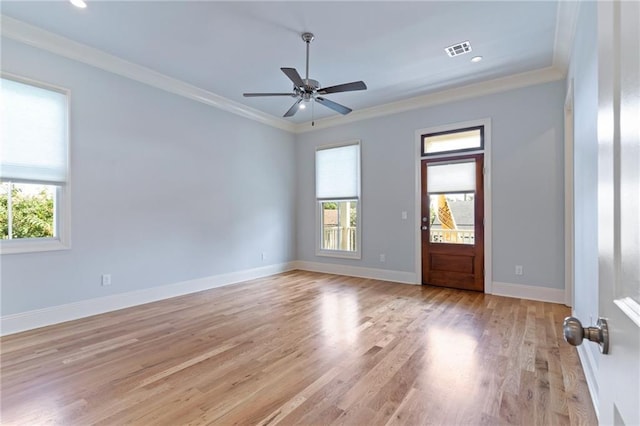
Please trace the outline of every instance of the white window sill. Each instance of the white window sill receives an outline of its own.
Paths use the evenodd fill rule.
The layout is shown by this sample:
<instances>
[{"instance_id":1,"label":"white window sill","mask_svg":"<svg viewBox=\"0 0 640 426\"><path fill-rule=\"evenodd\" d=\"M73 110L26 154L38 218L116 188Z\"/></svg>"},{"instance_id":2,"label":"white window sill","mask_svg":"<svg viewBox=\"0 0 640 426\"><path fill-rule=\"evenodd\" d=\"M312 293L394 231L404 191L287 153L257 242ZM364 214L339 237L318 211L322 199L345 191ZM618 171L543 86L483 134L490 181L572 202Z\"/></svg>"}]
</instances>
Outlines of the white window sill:
<instances>
[{"instance_id":1,"label":"white window sill","mask_svg":"<svg viewBox=\"0 0 640 426\"><path fill-rule=\"evenodd\" d=\"M353 252L334 250L317 250L316 255L318 256L349 259L361 259L361 252Z\"/></svg>"},{"instance_id":2,"label":"white window sill","mask_svg":"<svg viewBox=\"0 0 640 426\"><path fill-rule=\"evenodd\" d=\"M4 255L7 254L13 254L37 252L64 250L70 249L70 245L63 243L60 239L48 238L40 238L36 239L4 240L0 241L0 254Z\"/></svg>"}]
</instances>

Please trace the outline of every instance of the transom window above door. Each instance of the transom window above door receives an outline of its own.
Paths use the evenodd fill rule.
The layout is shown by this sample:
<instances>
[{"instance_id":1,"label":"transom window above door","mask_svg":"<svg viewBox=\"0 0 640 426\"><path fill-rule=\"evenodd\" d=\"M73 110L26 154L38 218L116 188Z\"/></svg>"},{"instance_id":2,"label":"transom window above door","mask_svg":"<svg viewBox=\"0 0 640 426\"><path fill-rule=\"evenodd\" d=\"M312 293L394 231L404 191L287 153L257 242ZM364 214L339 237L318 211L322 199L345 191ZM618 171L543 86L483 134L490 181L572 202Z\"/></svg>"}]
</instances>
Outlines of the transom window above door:
<instances>
[{"instance_id":1,"label":"transom window above door","mask_svg":"<svg viewBox=\"0 0 640 426\"><path fill-rule=\"evenodd\" d=\"M481 151L484 147L484 126L466 128L440 132L426 134L422 135L421 144L421 155L427 157L437 155L458 153L472 151Z\"/></svg>"}]
</instances>

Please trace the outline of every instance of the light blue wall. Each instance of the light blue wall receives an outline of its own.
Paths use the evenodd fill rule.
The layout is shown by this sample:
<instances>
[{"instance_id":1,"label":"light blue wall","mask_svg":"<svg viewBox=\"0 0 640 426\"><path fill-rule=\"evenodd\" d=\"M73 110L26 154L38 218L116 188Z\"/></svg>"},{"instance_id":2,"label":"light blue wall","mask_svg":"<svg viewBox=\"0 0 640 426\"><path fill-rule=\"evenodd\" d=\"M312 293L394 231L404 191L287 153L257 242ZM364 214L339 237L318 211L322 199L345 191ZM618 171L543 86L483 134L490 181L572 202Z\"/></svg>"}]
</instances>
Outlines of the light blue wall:
<instances>
[{"instance_id":1,"label":"light blue wall","mask_svg":"<svg viewBox=\"0 0 640 426\"><path fill-rule=\"evenodd\" d=\"M295 258L295 174L294 135L144 85L139 83L2 38L2 67L4 71L71 89L72 250L2 256L2 316L10 314L230 272L290 261ZM102 273L112 273L112 286L99 286ZM267 262L261 260L261 252L267 253Z\"/></svg>"},{"instance_id":2,"label":"light blue wall","mask_svg":"<svg viewBox=\"0 0 640 426\"><path fill-rule=\"evenodd\" d=\"M418 224L414 216L415 194L415 130L451 123L488 118L492 119L493 281L564 289L563 162L563 110L565 91L565 81L559 81L358 122L298 135L296 147L298 190L298 216L297 239L298 259L306 261L332 263L415 273L415 230ZM346 260L315 256L314 150L317 146L339 142L349 139L362 139L362 234L363 254L361 260ZM514 270L515 264L524 265L524 276L516 276ZM401 220L401 211L408 211L408 220ZM378 260L381 253L387 254L383 265Z\"/></svg>"},{"instance_id":3,"label":"light blue wall","mask_svg":"<svg viewBox=\"0 0 640 426\"><path fill-rule=\"evenodd\" d=\"M588 325L594 325L598 315L598 305L597 186L598 149L597 136L598 103L597 20L597 2L583 2L580 7L572 56L567 81L573 80L574 94L574 143L575 147L574 164L574 233L575 237L574 260L574 302L573 307L575 315ZM593 351L593 359L599 360L597 345L585 345L585 350Z\"/></svg>"},{"instance_id":4,"label":"light blue wall","mask_svg":"<svg viewBox=\"0 0 640 426\"><path fill-rule=\"evenodd\" d=\"M293 135L4 38L2 42L2 70L71 89L72 250L2 256L2 316L6 315L299 259L415 273L415 130L455 122L491 117L493 154L493 281L563 289L563 119L564 82L555 82L397 114L313 132ZM314 147L352 139L362 139L362 260L342 260L315 256ZM99 286L102 273L112 273L112 286ZM525 265L525 275L514 275L514 264ZM380 253L386 254L386 263L379 263ZM408 212L408 220L402 220L401 212ZM268 261L260 260L264 251Z\"/></svg>"}]
</instances>

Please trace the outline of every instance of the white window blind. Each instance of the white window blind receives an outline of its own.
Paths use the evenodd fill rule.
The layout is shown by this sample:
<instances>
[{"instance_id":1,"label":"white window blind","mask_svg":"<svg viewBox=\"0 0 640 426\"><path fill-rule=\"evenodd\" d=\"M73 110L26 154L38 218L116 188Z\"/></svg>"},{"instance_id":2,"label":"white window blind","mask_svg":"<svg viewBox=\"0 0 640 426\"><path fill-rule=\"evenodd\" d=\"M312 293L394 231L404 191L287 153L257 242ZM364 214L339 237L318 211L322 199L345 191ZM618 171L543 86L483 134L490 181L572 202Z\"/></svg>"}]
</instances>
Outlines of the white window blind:
<instances>
[{"instance_id":1,"label":"white window blind","mask_svg":"<svg viewBox=\"0 0 640 426\"><path fill-rule=\"evenodd\" d=\"M427 165L427 193L467 192L472 192L476 190L476 178L475 180L476 166L475 161L466 162L443 164Z\"/></svg>"},{"instance_id":2,"label":"white window blind","mask_svg":"<svg viewBox=\"0 0 640 426\"><path fill-rule=\"evenodd\" d=\"M64 183L67 179L67 98L66 94L2 78L0 82L0 121L2 140L0 151L0 177L5 180L48 183Z\"/></svg>"},{"instance_id":3,"label":"white window blind","mask_svg":"<svg viewBox=\"0 0 640 426\"><path fill-rule=\"evenodd\" d=\"M331 148L320 149L316 151L316 198L321 199L338 199L357 198L359 195L359 143L350 145Z\"/></svg>"}]
</instances>

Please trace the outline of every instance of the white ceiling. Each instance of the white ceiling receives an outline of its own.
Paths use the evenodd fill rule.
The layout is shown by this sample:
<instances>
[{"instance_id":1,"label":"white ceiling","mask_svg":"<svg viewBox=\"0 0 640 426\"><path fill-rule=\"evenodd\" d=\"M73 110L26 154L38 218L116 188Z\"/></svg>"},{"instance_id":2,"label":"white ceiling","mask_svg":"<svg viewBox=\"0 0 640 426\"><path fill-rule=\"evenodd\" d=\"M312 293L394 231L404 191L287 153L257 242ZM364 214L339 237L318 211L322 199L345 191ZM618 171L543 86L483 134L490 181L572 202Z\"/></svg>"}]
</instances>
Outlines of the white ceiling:
<instances>
[{"instance_id":1,"label":"white ceiling","mask_svg":"<svg viewBox=\"0 0 640 426\"><path fill-rule=\"evenodd\" d=\"M293 98L243 98L242 92L289 92L293 86L279 67L295 67L304 78L305 46L299 35L308 30L317 36L311 44L310 77L327 86L363 79L368 87L367 91L326 95L327 98L358 110L428 94L451 88L552 66L554 57L559 6L558 1L483 1L337 2L289 1L285 2L153 1L88 1L87 9L77 9L66 1L2 1L2 14L93 47L277 117L281 117L293 103ZM467 40L471 42L473 52L450 59L444 51L445 46ZM305 109L289 120L297 123L311 120L311 109ZM316 103L314 118L339 115ZM482 55L485 59L478 63L469 62L474 55Z\"/></svg>"}]
</instances>

